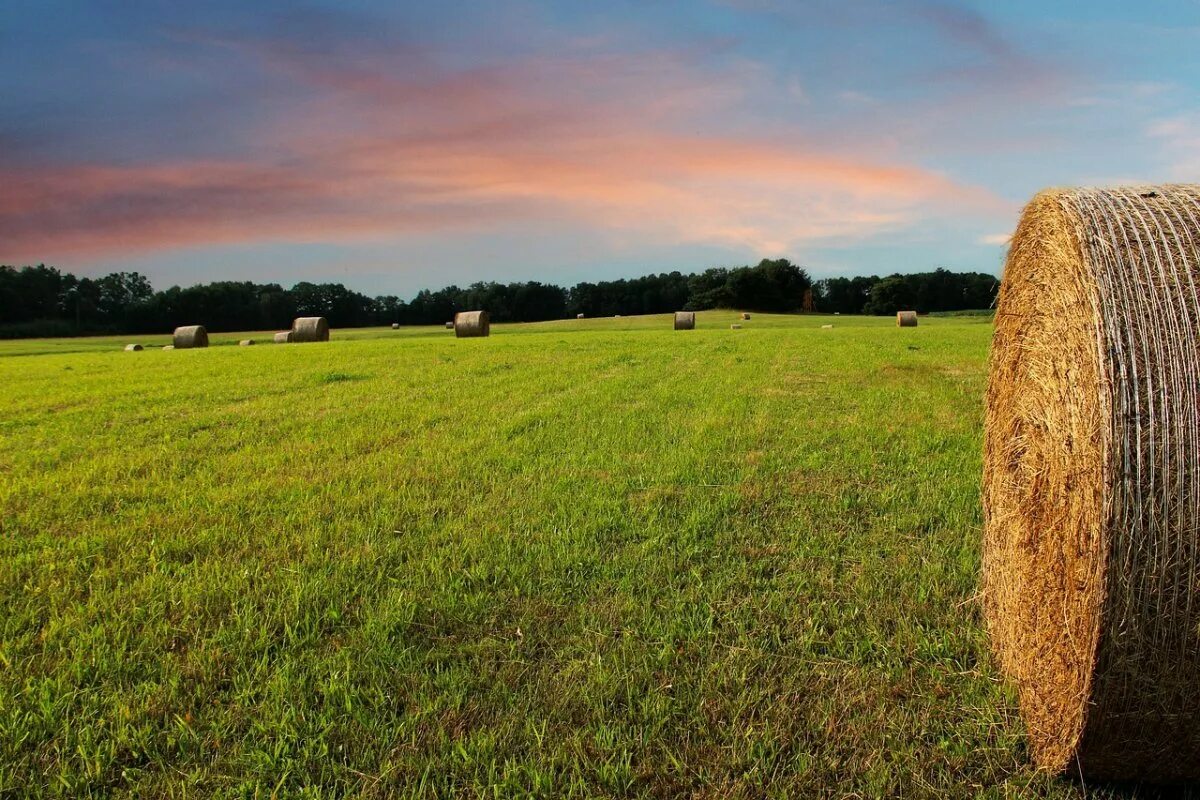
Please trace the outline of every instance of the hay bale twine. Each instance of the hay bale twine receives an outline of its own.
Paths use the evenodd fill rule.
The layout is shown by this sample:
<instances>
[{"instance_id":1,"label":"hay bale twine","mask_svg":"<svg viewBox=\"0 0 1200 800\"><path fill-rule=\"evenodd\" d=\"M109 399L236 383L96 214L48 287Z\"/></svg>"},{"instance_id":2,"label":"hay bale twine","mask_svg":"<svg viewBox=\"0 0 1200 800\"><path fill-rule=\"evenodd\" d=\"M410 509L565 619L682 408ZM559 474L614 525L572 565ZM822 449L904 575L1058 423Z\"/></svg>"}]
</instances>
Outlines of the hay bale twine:
<instances>
[{"instance_id":1,"label":"hay bale twine","mask_svg":"<svg viewBox=\"0 0 1200 800\"><path fill-rule=\"evenodd\" d=\"M329 342L329 326L325 317L301 317L294 320L291 332L292 336L289 341L296 343L323 342Z\"/></svg>"},{"instance_id":2,"label":"hay bale twine","mask_svg":"<svg viewBox=\"0 0 1200 800\"><path fill-rule=\"evenodd\" d=\"M1200 186L1165 186L1156 188L1055 190L1040 194L1025 208L1010 247L996 314L986 406L984 473L983 602L991 642L1003 671L1016 685L1034 757L1041 767L1104 780L1186 781L1200 779L1200 370Z\"/></svg>"},{"instance_id":3,"label":"hay bale twine","mask_svg":"<svg viewBox=\"0 0 1200 800\"><path fill-rule=\"evenodd\" d=\"M741 317L742 320L749 320L752 318L751 317L750 313L746 312L742 312Z\"/></svg>"},{"instance_id":4,"label":"hay bale twine","mask_svg":"<svg viewBox=\"0 0 1200 800\"><path fill-rule=\"evenodd\" d=\"M177 327L173 332L173 349L207 348L209 344L206 328L200 325Z\"/></svg>"},{"instance_id":5,"label":"hay bale twine","mask_svg":"<svg viewBox=\"0 0 1200 800\"><path fill-rule=\"evenodd\" d=\"M674 330L691 330L695 328L695 312L685 311L675 312L674 319Z\"/></svg>"},{"instance_id":6,"label":"hay bale twine","mask_svg":"<svg viewBox=\"0 0 1200 800\"><path fill-rule=\"evenodd\" d=\"M284 331L275 333L273 339L275 343L289 343L292 341L293 331Z\"/></svg>"},{"instance_id":7,"label":"hay bale twine","mask_svg":"<svg viewBox=\"0 0 1200 800\"><path fill-rule=\"evenodd\" d=\"M490 324L488 312L484 311L471 311L467 312L460 312L455 315L453 326L457 338L486 337L490 335Z\"/></svg>"},{"instance_id":8,"label":"hay bale twine","mask_svg":"<svg viewBox=\"0 0 1200 800\"><path fill-rule=\"evenodd\" d=\"M239 341L239 346L250 346L255 344L255 340L251 339L244 339Z\"/></svg>"},{"instance_id":9,"label":"hay bale twine","mask_svg":"<svg viewBox=\"0 0 1200 800\"><path fill-rule=\"evenodd\" d=\"M128 344L124 347L124 351L131 352L143 351L144 347L140 344L132 343L134 344Z\"/></svg>"},{"instance_id":10,"label":"hay bale twine","mask_svg":"<svg viewBox=\"0 0 1200 800\"><path fill-rule=\"evenodd\" d=\"M397 330L401 327L399 323L392 323L391 328L393 330Z\"/></svg>"},{"instance_id":11,"label":"hay bale twine","mask_svg":"<svg viewBox=\"0 0 1200 800\"><path fill-rule=\"evenodd\" d=\"M918 327L918 317L916 311L906 310L897 312L896 319L897 327Z\"/></svg>"}]
</instances>

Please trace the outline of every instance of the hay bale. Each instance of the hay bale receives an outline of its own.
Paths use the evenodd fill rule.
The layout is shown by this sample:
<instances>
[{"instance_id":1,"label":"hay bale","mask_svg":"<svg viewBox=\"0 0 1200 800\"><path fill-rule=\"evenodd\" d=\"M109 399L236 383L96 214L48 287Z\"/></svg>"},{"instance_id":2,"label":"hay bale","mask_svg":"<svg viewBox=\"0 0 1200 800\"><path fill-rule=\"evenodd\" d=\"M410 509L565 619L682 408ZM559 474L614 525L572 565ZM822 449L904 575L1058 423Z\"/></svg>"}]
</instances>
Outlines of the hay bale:
<instances>
[{"instance_id":1,"label":"hay bale","mask_svg":"<svg viewBox=\"0 0 1200 800\"><path fill-rule=\"evenodd\" d=\"M484 311L472 311L468 312L460 312L455 315L453 326L457 338L486 337L490 335L490 324L488 312Z\"/></svg>"},{"instance_id":2,"label":"hay bale","mask_svg":"<svg viewBox=\"0 0 1200 800\"><path fill-rule=\"evenodd\" d=\"M734 323L730 325L731 330L738 330L742 329L742 325L735 323Z\"/></svg>"},{"instance_id":3,"label":"hay bale","mask_svg":"<svg viewBox=\"0 0 1200 800\"><path fill-rule=\"evenodd\" d=\"M289 341L294 343L329 342L329 326L325 317L302 317L294 320Z\"/></svg>"},{"instance_id":4,"label":"hay bale","mask_svg":"<svg viewBox=\"0 0 1200 800\"><path fill-rule=\"evenodd\" d=\"M691 330L695 328L695 312L689 312L681 311L674 314L674 330Z\"/></svg>"},{"instance_id":5,"label":"hay bale","mask_svg":"<svg viewBox=\"0 0 1200 800\"><path fill-rule=\"evenodd\" d=\"M820 327L823 329L832 329L835 327L831 324L825 324Z\"/></svg>"},{"instance_id":6,"label":"hay bale","mask_svg":"<svg viewBox=\"0 0 1200 800\"><path fill-rule=\"evenodd\" d=\"M292 341L293 331L284 331L275 333L273 339L274 343L289 343Z\"/></svg>"},{"instance_id":7,"label":"hay bale","mask_svg":"<svg viewBox=\"0 0 1200 800\"><path fill-rule=\"evenodd\" d=\"M583 313L579 313L576 315L576 319L584 319L585 315Z\"/></svg>"},{"instance_id":8,"label":"hay bale","mask_svg":"<svg viewBox=\"0 0 1200 800\"><path fill-rule=\"evenodd\" d=\"M391 328L393 330L397 330L401 327L399 323L392 323Z\"/></svg>"},{"instance_id":9,"label":"hay bale","mask_svg":"<svg viewBox=\"0 0 1200 800\"><path fill-rule=\"evenodd\" d=\"M162 347L163 352L164 351L172 351L176 348L175 347L174 345L166 345Z\"/></svg>"},{"instance_id":10,"label":"hay bale","mask_svg":"<svg viewBox=\"0 0 1200 800\"><path fill-rule=\"evenodd\" d=\"M1200 778L1200 426L1196 415L1200 399L1200 251L1200 186L1165 186L1152 189L1060 190L1041 193L1025 208L1010 247L996 314L986 406L984 477L983 607L992 646L1004 673L1016 685L1034 759L1044 768L1104 780L1192 781Z\"/></svg>"},{"instance_id":11,"label":"hay bale","mask_svg":"<svg viewBox=\"0 0 1200 800\"><path fill-rule=\"evenodd\" d=\"M239 341L239 346L250 346L255 344L255 340L251 339L244 339Z\"/></svg>"},{"instance_id":12,"label":"hay bale","mask_svg":"<svg viewBox=\"0 0 1200 800\"><path fill-rule=\"evenodd\" d=\"M173 349L207 348L209 344L206 328L200 325L178 327L174 330L173 339Z\"/></svg>"},{"instance_id":13,"label":"hay bale","mask_svg":"<svg viewBox=\"0 0 1200 800\"><path fill-rule=\"evenodd\" d=\"M124 351L131 352L143 351L144 347L140 344L132 343L134 344L128 344L124 347Z\"/></svg>"},{"instance_id":14,"label":"hay bale","mask_svg":"<svg viewBox=\"0 0 1200 800\"><path fill-rule=\"evenodd\" d=\"M742 312L741 317L742 320L749 320L752 318L751 317L750 313L746 312Z\"/></svg>"},{"instance_id":15,"label":"hay bale","mask_svg":"<svg viewBox=\"0 0 1200 800\"><path fill-rule=\"evenodd\" d=\"M897 312L896 321L897 327L914 327L918 326L918 317L916 311L907 310Z\"/></svg>"}]
</instances>

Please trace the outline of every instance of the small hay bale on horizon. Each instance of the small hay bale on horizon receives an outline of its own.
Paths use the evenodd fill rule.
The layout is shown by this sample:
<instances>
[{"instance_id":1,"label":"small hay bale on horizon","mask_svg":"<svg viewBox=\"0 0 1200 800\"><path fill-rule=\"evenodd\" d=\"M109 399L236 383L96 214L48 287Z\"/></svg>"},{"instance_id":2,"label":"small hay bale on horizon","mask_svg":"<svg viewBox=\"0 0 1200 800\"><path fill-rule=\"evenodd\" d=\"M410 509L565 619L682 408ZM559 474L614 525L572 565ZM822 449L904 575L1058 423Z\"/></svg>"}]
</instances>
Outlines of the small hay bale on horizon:
<instances>
[{"instance_id":1,"label":"small hay bale on horizon","mask_svg":"<svg viewBox=\"0 0 1200 800\"><path fill-rule=\"evenodd\" d=\"M174 345L166 345L162 347L163 352L164 351L172 351L176 348L175 347Z\"/></svg>"},{"instance_id":2,"label":"small hay bale on horizon","mask_svg":"<svg viewBox=\"0 0 1200 800\"><path fill-rule=\"evenodd\" d=\"M734 323L730 325L731 330L740 330L742 329L742 325L737 323Z\"/></svg>"},{"instance_id":3,"label":"small hay bale on horizon","mask_svg":"<svg viewBox=\"0 0 1200 800\"><path fill-rule=\"evenodd\" d=\"M1106 781L1193 782L1200 778L1200 507L1200 427L1195 413L1200 392L1200 303L1194 286L1200 278L1200 186L1174 186L1057 190L1040 193L1025 207L1010 245L995 316L985 411L982 499L984 518L981 595L987 631L1002 673L1016 687L1034 761L1044 770Z\"/></svg>"},{"instance_id":4,"label":"small hay bale on horizon","mask_svg":"<svg viewBox=\"0 0 1200 800\"><path fill-rule=\"evenodd\" d=\"M907 310L897 312L896 319L897 327L918 327L918 316L916 311Z\"/></svg>"},{"instance_id":5,"label":"small hay bale on horizon","mask_svg":"<svg viewBox=\"0 0 1200 800\"><path fill-rule=\"evenodd\" d=\"M487 311L476 311L460 312L456 314L453 325L455 332L456 338L465 338L486 337L490 335L490 319Z\"/></svg>"},{"instance_id":6,"label":"small hay bale on horizon","mask_svg":"<svg viewBox=\"0 0 1200 800\"><path fill-rule=\"evenodd\" d=\"M392 323L391 325L391 329L393 330L397 330L401 327L399 323Z\"/></svg>"},{"instance_id":7,"label":"small hay bale on horizon","mask_svg":"<svg viewBox=\"0 0 1200 800\"><path fill-rule=\"evenodd\" d=\"M835 325L829 324L825 324L820 327L823 329L833 329Z\"/></svg>"},{"instance_id":8,"label":"small hay bale on horizon","mask_svg":"<svg viewBox=\"0 0 1200 800\"><path fill-rule=\"evenodd\" d=\"M255 344L255 339L244 339L239 341L239 346L251 346Z\"/></svg>"},{"instance_id":9,"label":"small hay bale on horizon","mask_svg":"<svg viewBox=\"0 0 1200 800\"><path fill-rule=\"evenodd\" d=\"M576 315L576 319L584 319L585 315L583 313L579 313Z\"/></svg>"},{"instance_id":10,"label":"small hay bale on horizon","mask_svg":"<svg viewBox=\"0 0 1200 800\"><path fill-rule=\"evenodd\" d=\"M750 320L752 315L748 312L742 312L741 317L742 320Z\"/></svg>"},{"instance_id":11,"label":"small hay bale on horizon","mask_svg":"<svg viewBox=\"0 0 1200 800\"><path fill-rule=\"evenodd\" d=\"M455 326L455 325L453 321L447 321L444 325L445 329L449 330L453 330Z\"/></svg>"},{"instance_id":12,"label":"small hay bale on horizon","mask_svg":"<svg viewBox=\"0 0 1200 800\"><path fill-rule=\"evenodd\" d=\"M296 318L293 322L290 341L296 343L328 342L330 333L329 325L326 318L322 316Z\"/></svg>"},{"instance_id":13,"label":"small hay bale on horizon","mask_svg":"<svg viewBox=\"0 0 1200 800\"><path fill-rule=\"evenodd\" d=\"M203 325L179 326L174 331L172 344L175 349L205 348L209 346L209 341L206 329Z\"/></svg>"},{"instance_id":14,"label":"small hay bale on horizon","mask_svg":"<svg viewBox=\"0 0 1200 800\"><path fill-rule=\"evenodd\" d=\"M292 340L293 331L283 331L275 333L273 337L274 343L290 343Z\"/></svg>"},{"instance_id":15,"label":"small hay bale on horizon","mask_svg":"<svg viewBox=\"0 0 1200 800\"><path fill-rule=\"evenodd\" d=\"M696 316L695 312L689 311L679 311L674 314L673 330L692 330L695 328Z\"/></svg>"},{"instance_id":16,"label":"small hay bale on horizon","mask_svg":"<svg viewBox=\"0 0 1200 800\"><path fill-rule=\"evenodd\" d=\"M134 352L143 351L144 347L140 344L132 343L128 344L124 347L124 351L130 352Z\"/></svg>"}]
</instances>

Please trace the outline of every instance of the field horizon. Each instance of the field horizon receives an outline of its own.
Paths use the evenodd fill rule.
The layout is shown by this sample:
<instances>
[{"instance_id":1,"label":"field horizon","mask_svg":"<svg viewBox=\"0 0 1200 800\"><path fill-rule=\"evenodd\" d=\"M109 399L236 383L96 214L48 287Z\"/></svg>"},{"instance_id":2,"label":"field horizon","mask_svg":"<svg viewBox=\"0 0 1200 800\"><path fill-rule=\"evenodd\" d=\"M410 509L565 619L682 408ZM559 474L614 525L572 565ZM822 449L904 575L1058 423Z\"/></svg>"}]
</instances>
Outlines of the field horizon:
<instances>
[{"instance_id":1,"label":"field horizon","mask_svg":"<svg viewBox=\"0 0 1200 800\"><path fill-rule=\"evenodd\" d=\"M208 350L159 352L170 336L0 341L0 526L0 796L328 796L761 797L765 796L1084 797L1084 787L1034 770L1014 701L992 664L978 609L980 449L989 317L922 317L918 328L897 329L891 317L698 313L697 331L672 332L669 315L494 325L491 338L459 340L441 327L334 330L330 343L274 346L266 333L216 333Z\"/></svg>"}]
</instances>

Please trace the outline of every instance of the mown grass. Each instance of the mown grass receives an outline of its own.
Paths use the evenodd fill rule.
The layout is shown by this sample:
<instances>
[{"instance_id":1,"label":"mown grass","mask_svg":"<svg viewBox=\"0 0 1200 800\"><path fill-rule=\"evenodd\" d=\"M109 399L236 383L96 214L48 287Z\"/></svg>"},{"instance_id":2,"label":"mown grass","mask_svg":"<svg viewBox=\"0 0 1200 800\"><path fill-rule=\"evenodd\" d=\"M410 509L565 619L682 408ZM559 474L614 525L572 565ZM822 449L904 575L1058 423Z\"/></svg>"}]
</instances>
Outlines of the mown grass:
<instances>
[{"instance_id":1,"label":"mown grass","mask_svg":"<svg viewBox=\"0 0 1200 800\"><path fill-rule=\"evenodd\" d=\"M217 335L210 350L122 353L126 340L163 345L168 337L0 342L0 796L390 796L539 797L1081 796L1082 788L1031 770L1018 717L988 658L977 606L981 400L990 327L986 319L936 319L899 331L890 319L757 316L732 332L733 313L709 312L694 332L672 332L665 316L495 327L491 339L457 340L443 329L336 331L330 344L228 347L246 334Z\"/></svg>"}]
</instances>

